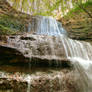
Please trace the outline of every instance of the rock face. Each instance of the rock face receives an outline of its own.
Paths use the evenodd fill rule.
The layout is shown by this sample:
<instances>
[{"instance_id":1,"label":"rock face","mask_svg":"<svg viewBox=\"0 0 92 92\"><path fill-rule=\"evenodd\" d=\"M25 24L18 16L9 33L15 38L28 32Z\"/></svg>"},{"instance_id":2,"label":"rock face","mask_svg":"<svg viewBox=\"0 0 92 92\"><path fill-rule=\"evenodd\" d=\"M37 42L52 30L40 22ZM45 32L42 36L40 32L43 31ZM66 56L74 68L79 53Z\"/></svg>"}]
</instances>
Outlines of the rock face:
<instances>
[{"instance_id":1,"label":"rock face","mask_svg":"<svg viewBox=\"0 0 92 92\"><path fill-rule=\"evenodd\" d=\"M30 34L25 36L21 36L9 37L8 40L8 46L11 47L18 49L19 51L23 53L25 57L35 57L53 59L62 59L60 58L65 57L64 49L61 41L59 37L52 36L38 35L30 35Z\"/></svg>"},{"instance_id":2,"label":"rock face","mask_svg":"<svg viewBox=\"0 0 92 92\"><path fill-rule=\"evenodd\" d=\"M91 37L92 33L91 31L92 27L92 24L91 26L92 22L92 19L90 18L86 19L85 17L83 18L77 19L79 18L75 19L71 19L67 21L67 19L65 24L64 24L66 29L68 30L69 36L70 38L78 40L88 41L92 41L92 35Z\"/></svg>"},{"instance_id":3,"label":"rock face","mask_svg":"<svg viewBox=\"0 0 92 92\"><path fill-rule=\"evenodd\" d=\"M39 92L77 92L76 88L77 86L76 81L79 80L75 78L71 69L69 60L66 59L66 57L63 45L62 44L62 40L61 42L60 37L51 36L43 35L34 35L24 34L26 35L9 36L5 37L3 35L0 39L0 71L4 71L2 72L0 72L0 92ZM33 65L36 64L40 66L40 71L36 66L35 69L37 71L34 71L34 68L31 72L28 70L32 70L32 68L27 66L26 65L26 63ZM55 71L55 68L51 69L47 68L44 70L41 66L45 66L47 67L51 65L52 66L60 66L60 69L56 69ZM14 68L14 66L16 66L15 63L18 63L19 68L21 66L19 65L24 65L27 67L24 69L20 68L20 70L18 70L17 70L18 68ZM21 70L26 70L26 72L21 71L23 72L21 73L20 71ZM10 72L8 66L12 66L12 68L10 68ZM5 68L2 67L6 64ZM13 66L11 64L11 63L15 65ZM5 71L7 72L4 72Z\"/></svg>"},{"instance_id":4,"label":"rock face","mask_svg":"<svg viewBox=\"0 0 92 92\"><path fill-rule=\"evenodd\" d=\"M59 35L58 37L52 36L41 35L37 35L25 34L26 35L11 36L7 37L7 41L5 38L6 42L3 42L3 40L0 46L0 54L2 57L0 59L4 61L8 60L7 59L11 58L12 59L8 62L14 63L15 62L26 62L30 61L31 63L35 63L34 62L38 64L43 63L44 65L46 64L53 65L51 64L55 65L53 64L61 65L64 60L66 62L64 62L65 64L68 60L67 61L63 45L62 44L62 40L61 42ZM16 58L16 60L12 60L14 59ZM5 58L6 60L4 60Z\"/></svg>"},{"instance_id":5,"label":"rock face","mask_svg":"<svg viewBox=\"0 0 92 92\"><path fill-rule=\"evenodd\" d=\"M0 36L0 71L4 71L2 72L0 72L0 92L81 92L78 87L80 87L76 82L80 80L79 76L74 74L73 68L69 61L66 57L62 39L60 39L60 36L54 37L56 36L40 35L35 35L35 29L31 30L33 31L32 34L17 35L11 36ZM66 23L65 26L67 26L70 31L69 30L70 37L76 39L81 39L79 38L81 34L72 30L81 30L83 28L83 24L81 27L79 22L75 25L73 20L72 22ZM31 28L30 26L31 21L32 23L37 26L33 28L36 28L40 26L36 22L35 24L35 19L33 20L30 19L30 17L26 17L24 22L24 17L18 25L22 23L25 25L25 31L26 31L30 32ZM2 5L0 9L0 12L2 14L6 14L10 13L14 15L16 20L18 15L16 12L14 13L10 6L6 8L11 10L7 11ZM31 68L33 65L37 65L41 67L40 71L36 66L35 69L37 71L30 71L32 72L28 71L33 69ZM90 34L86 33L87 35L88 36L83 35L83 37L81 35L81 38L85 37L86 38L88 38ZM18 65L20 68L20 70L16 70L19 68L14 68L14 67ZM13 68L10 68L10 71L7 70L9 69L8 67L10 64ZM21 65L26 66L26 68L24 69L20 67ZM54 66L53 69L49 69L48 66ZM42 67L46 66L47 69L44 70ZM60 26L61 27L60 31L63 28L58 23L58 27ZM54 68L58 66L59 66L59 69L54 70L56 69ZM67 42L67 38L65 42L68 46L69 45ZM91 22L87 21L87 24L91 24ZM50 23L55 24L56 22L54 21L53 23L53 21ZM19 19L17 20L21 19L22 16L17 18ZM24 73L21 69L26 70ZM71 31L70 25L72 25L72 29ZM42 22L42 28L44 22ZM4 65L6 65L4 69L3 68ZM1 5L4 3L2 2L0 4ZM90 25L89 25L91 29L92 26ZM6 6L7 3L3 5ZM46 29L47 33L48 35L48 31ZM82 31L83 33L86 29L83 31ZM90 18L87 19L91 20ZM2 0L0 0L0 1L4 1ZM77 33L76 34L76 35L73 34ZM27 66L32 66L30 67ZM5 13L4 11L5 9ZM12 65L13 63L13 67Z\"/></svg>"},{"instance_id":6,"label":"rock face","mask_svg":"<svg viewBox=\"0 0 92 92\"><path fill-rule=\"evenodd\" d=\"M67 30L69 34L69 37L73 39L81 40L88 41L92 42L92 18L90 18L88 14L84 11L81 9L77 9L74 11L70 13L72 14L69 14L63 18L61 20L63 24L63 27L64 25ZM92 2L88 2L90 3L87 3L87 7L85 4L84 6L85 10L87 10L92 16Z\"/></svg>"},{"instance_id":7,"label":"rock face","mask_svg":"<svg viewBox=\"0 0 92 92\"><path fill-rule=\"evenodd\" d=\"M73 74L73 70L72 72L69 68L67 69L62 69L58 71L59 70L54 71L56 70L51 71L53 70L49 70L48 72L36 72L34 75L34 73L30 75L25 75L25 77L22 73L21 75L19 74L11 74L7 73L9 74L6 73L2 75L7 75L2 77L4 78L0 78L0 92L8 92L6 91L13 92L77 92L77 88L76 90L77 86L76 82L78 79L79 78L73 79L75 78Z\"/></svg>"}]
</instances>

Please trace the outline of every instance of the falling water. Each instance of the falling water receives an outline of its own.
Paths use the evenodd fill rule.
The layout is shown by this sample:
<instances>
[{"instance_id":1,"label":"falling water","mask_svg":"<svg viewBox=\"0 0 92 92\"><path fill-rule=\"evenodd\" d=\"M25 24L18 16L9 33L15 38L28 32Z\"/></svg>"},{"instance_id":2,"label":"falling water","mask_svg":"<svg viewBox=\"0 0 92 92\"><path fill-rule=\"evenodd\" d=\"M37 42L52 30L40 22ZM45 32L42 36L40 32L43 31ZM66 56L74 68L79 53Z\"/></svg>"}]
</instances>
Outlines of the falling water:
<instances>
[{"instance_id":1,"label":"falling water","mask_svg":"<svg viewBox=\"0 0 92 92\"><path fill-rule=\"evenodd\" d=\"M66 54L67 58L70 59L70 60L73 65L75 69L74 74L75 72L75 77L78 77L79 75L79 80L77 84L78 84L79 90L79 92L92 92L92 70L91 72L92 68L92 47L90 43L86 42L82 42L75 40L70 39L64 36L61 36L61 38Z\"/></svg>"},{"instance_id":2,"label":"falling water","mask_svg":"<svg viewBox=\"0 0 92 92\"><path fill-rule=\"evenodd\" d=\"M31 88L30 90L31 80L31 76L29 74L26 78L28 85L27 92L30 92Z\"/></svg>"},{"instance_id":3,"label":"falling water","mask_svg":"<svg viewBox=\"0 0 92 92\"><path fill-rule=\"evenodd\" d=\"M62 42L65 50L66 56L67 58L71 60L71 62L74 66L75 70L75 76L80 76L79 82L78 83L79 91L82 92L92 92L92 80L91 75L92 77L92 70L91 72L92 66L92 47L90 43L86 42L80 41L69 39L69 38L65 36L66 32L62 27L61 24L54 19L50 17L49 18L47 17L41 17L41 18L36 20L36 31L35 29L36 34L44 35L42 34L49 35L54 35L54 36L58 35L58 36ZM54 56L55 55L55 49L53 49L54 51L51 52L54 52ZM53 46L53 42L51 40L51 42ZM63 34L65 35L62 35Z\"/></svg>"},{"instance_id":4,"label":"falling water","mask_svg":"<svg viewBox=\"0 0 92 92\"><path fill-rule=\"evenodd\" d=\"M10 43L14 44L17 43L16 46L22 53L24 48L25 49L29 52L26 54L30 56L30 59L32 55L36 57L36 56L41 58L45 57L46 59L49 58L55 59L60 58L61 60L62 54L62 50L64 47L64 51L66 56L65 57L70 60L73 65L75 69L74 71L75 75L75 77L79 77L78 86L79 91L77 92L92 92L92 70L92 45L90 43L82 41L73 40L67 37L67 33L66 32L62 26L62 24L58 22L54 19L50 17L44 17L40 16L42 17L33 18L31 25L29 22L29 25L28 32L31 32L36 34L34 35L30 34L27 36L33 38L34 41L27 40L29 41L21 40L16 37L17 38L16 40L14 39L9 39ZM29 82L28 89L29 91L26 92L30 92L30 84ZM59 64L61 63L56 63ZM30 48L31 46L31 50Z\"/></svg>"},{"instance_id":5,"label":"falling water","mask_svg":"<svg viewBox=\"0 0 92 92\"><path fill-rule=\"evenodd\" d=\"M51 17L37 16L38 17L34 17L32 20L32 21L31 25L29 22L28 31L29 33L29 29L31 33L33 30L33 33L37 34L41 35L39 34L48 35L54 35L67 34L64 28L63 28L61 23L56 21L55 19Z\"/></svg>"}]
</instances>

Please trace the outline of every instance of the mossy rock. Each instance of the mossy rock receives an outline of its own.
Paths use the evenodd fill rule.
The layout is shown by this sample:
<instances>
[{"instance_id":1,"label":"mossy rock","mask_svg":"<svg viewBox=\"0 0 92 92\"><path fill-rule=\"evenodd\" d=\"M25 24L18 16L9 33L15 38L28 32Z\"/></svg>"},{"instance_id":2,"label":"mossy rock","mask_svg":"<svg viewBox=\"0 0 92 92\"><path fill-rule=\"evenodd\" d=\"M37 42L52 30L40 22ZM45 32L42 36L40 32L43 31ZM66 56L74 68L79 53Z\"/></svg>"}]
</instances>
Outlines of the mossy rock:
<instances>
[{"instance_id":1,"label":"mossy rock","mask_svg":"<svg viewBox=\"0 0 92 92\"><path fill-rule=\"evenodd\" d=\"M0 25L0 35L7 35L12 34L16 34L16 31L12 30L9 28L2 25Z\"/></svg>"}]
</instances>

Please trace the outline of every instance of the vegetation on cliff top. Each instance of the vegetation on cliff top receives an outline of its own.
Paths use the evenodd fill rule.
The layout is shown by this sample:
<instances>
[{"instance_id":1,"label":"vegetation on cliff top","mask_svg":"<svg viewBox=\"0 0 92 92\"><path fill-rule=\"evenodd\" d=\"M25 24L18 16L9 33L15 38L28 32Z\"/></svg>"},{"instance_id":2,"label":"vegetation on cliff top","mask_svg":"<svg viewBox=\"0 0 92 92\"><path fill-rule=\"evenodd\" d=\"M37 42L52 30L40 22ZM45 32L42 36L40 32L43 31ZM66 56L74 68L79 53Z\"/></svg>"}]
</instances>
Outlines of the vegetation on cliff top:
<instances>
[{"instance_id":1,"label":"vegetation on cliff top","mask_svg":"<svg viewBox=\"0 0 92 92\"><path fill-rule=\"evenodd\" d=\"M79 40L92 41L92 19L88 14L88 13L84 11L84 10L77 6L77 7L72 10L65 16L60 20L61 22L62 20L63 24L68 31L69 35L70 38ZM83 4L83 6L92 16L92 1L90 2L86 2L88 3Z\"/></svg>"},{"instance_id":2,"label":"vegetation on cliff top","mask_svg":"<svg viewBox=\"0 0 92 92\"><path fill-rule=\"evenodd\" d=\"M89 0L7 0L14 8L21 11L26 13L30 13L32 15L41 15L50 16L54 16L54 17L58 15L59 16L65 15L67 11L69 11L74 7L77 5L75 4L79 5L77 4L82 4L88 1L91 1Z\"/></svg>"},{"instance_id":3,"label":"vegetation on cliff top","mask_svg":"<svg viewBox=\"0 0 92 92\"><path fill-rule=\"evenodd\" d=\"M9 5L9 3L5 0L0 0L0 34L4 34L2 35L9 34L14 34L19 33L25 31L27 31L28 22L31 20L31 16L27 14L23 13L19 11L18 11ZM78 6L75 7L77 8L73 8L63 19L62 17L62 21L66 28L69 28L67 29L71 31L68 32L76 33L76 34L81 32L82 34L87 33L85 34L90 34L91 26L92 28L91 24L91 20L86 12ZM90 2L88 2L84 4L82 4L85 9L91 14L92 14L92 2L88 1ZM81 29L79 28L81 24L82 24ZM58 6L58 4L57 2L55 6ZM75 34L71 35L73 36L74 35L73 39L75 36ZM53 9L57 9L55 8L53 7ZM77 31L80 29L81 31ZM59 14L57 13L56 13L57 15ZM75 27L76 25L78 27ZM85 31L82 31L83 29ZM77 37L79 37L78 35ZM74 25L75 23L75 26ZM78 26L79 24L79 27ZM84 37L83 38L84 40Z\"/></svg>"},{"instance_id":4,"label":"vegetation on cliff top","mask_svg":"<svg viewBox=\"0 0 92 92\"><path fill-rule=\"evenodd\" d=\"M92 16L92 1L88 1L88 2L81 4L82 7L79 6L79 5L76 5L77 6L72 9L67 13L67 15L64 16L64 18L67 18L67 19L76 16L76 15L80 15L80 12L81 14L85 12L87 14L90 13L90 15ZM82 8L82 7L84 7ZM85 10L84 9L85 9ZM87 12L86 12L87 11ZM90 16L89 16L90 17Z\"/></svg>"},{"instance_id":5,"label":"vegetation on cliff top","mask_svg":"<svg viewBox=\"0 0 92 92\"><path fill-rule=\"evenodd\" d=\"M3 34L1 35L15 34L21 32L23 32L25 30L26 32L25 28L24 28L27 23L27 19L28 21L31 16L27 14L20 12L16 10L12 7L10 6L8 2L5 1L7 0L0 0L0 35Z\"/></svg>"}]
</instances>

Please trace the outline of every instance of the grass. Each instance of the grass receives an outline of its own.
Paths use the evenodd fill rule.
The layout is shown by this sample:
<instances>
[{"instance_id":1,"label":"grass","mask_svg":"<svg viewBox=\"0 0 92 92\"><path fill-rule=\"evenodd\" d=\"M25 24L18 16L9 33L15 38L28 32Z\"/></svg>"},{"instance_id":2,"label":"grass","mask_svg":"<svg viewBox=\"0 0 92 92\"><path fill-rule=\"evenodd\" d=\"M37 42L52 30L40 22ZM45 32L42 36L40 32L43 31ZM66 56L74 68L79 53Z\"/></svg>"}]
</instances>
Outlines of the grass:
<instances>
[{"instance_id":1,"label":"grass","mask_svg":"<svg viewBox=\"0 0 92 92\"><path fill-rule=\"evenodd\" d=\"M10 33L11 34L17 33L19 30L20 32L24 30L24 26L23 23L16 18L12 16L13 17L5 15L0 15L0 35L3 34L1 35L5 34L6 34L6 35Z\"/></svg>"}]
</instances>

